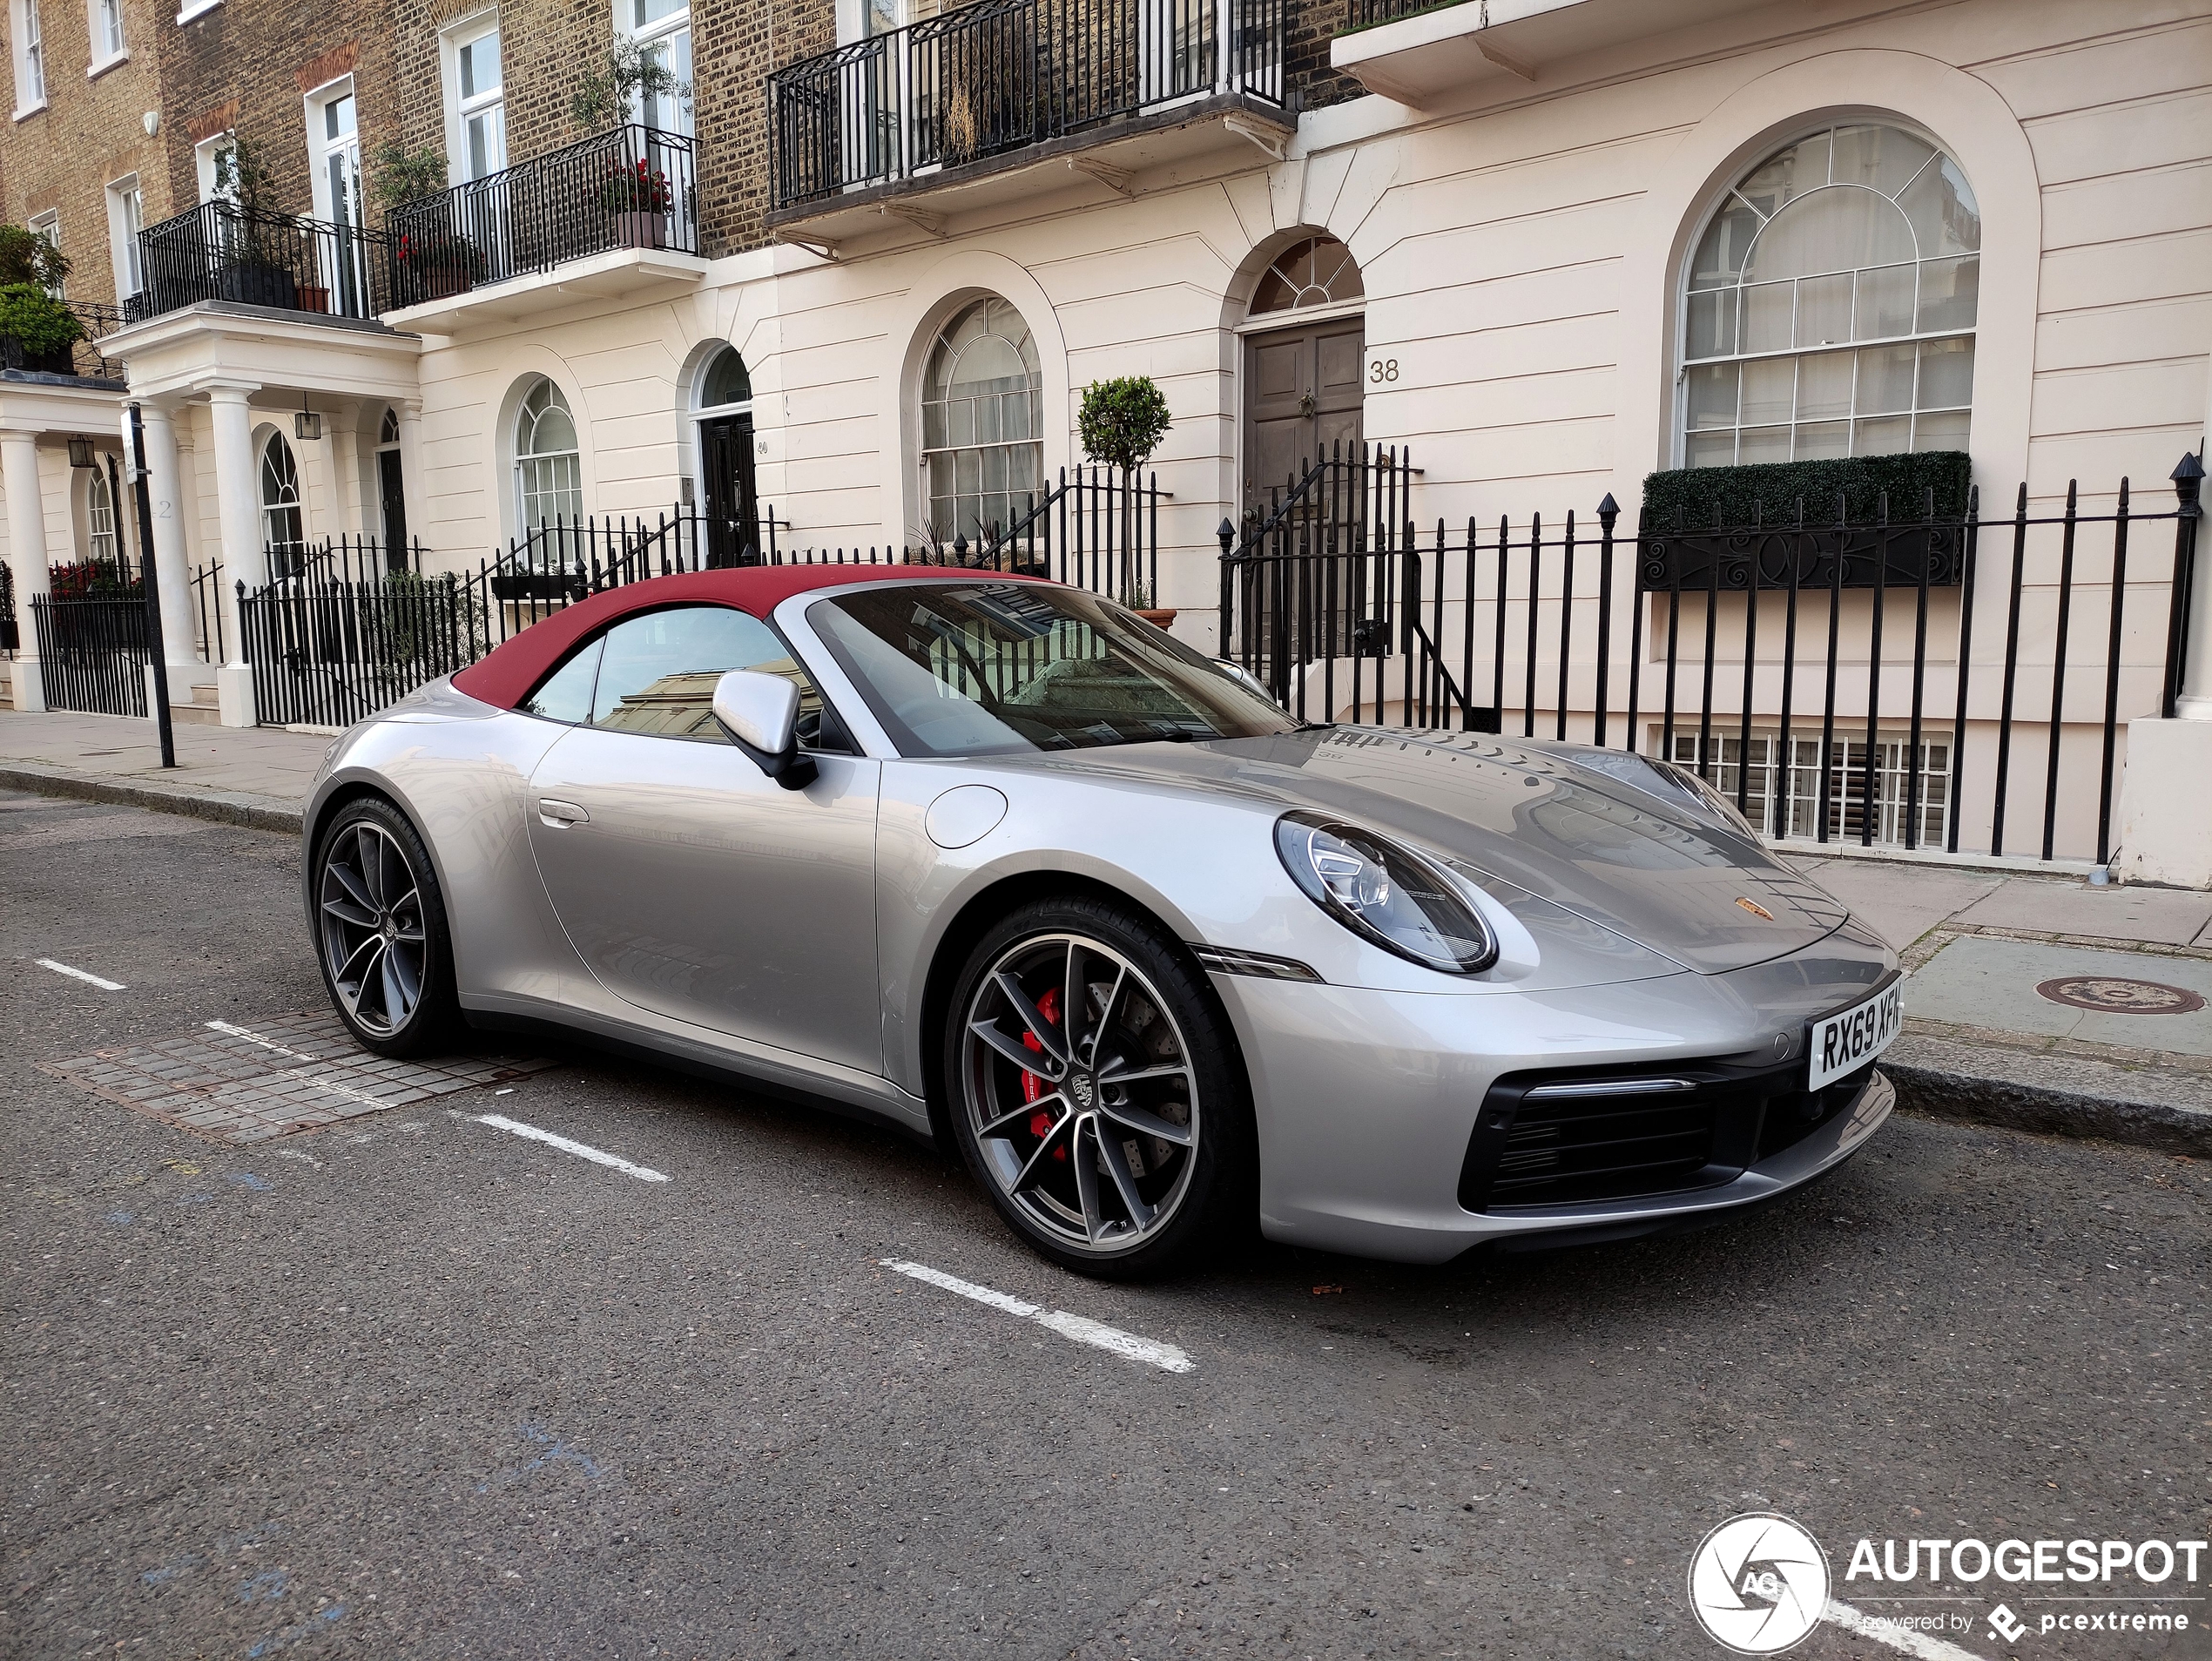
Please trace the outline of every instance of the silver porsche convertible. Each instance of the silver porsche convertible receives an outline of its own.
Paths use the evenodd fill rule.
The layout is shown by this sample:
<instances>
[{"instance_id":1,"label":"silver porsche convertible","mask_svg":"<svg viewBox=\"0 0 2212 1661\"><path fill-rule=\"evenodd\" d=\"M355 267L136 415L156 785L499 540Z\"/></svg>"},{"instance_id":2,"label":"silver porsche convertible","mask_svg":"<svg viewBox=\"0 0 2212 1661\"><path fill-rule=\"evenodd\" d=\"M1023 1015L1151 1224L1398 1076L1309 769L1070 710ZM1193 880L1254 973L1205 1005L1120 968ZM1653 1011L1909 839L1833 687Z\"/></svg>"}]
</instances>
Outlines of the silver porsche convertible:
<instances>
[{"instance_id":1,"label":"silver porsche convertible","mask_svg":"<svg viewBox=\"0 0 2212 1661\"><path fill-rule=\"evenodd\" d=\"M1251 680L1108 601L1061 585L988 573L852 565L715 571L651 580L585 599L354 728L334 746L307 808L306 906L331 999L364 1046L398 1056L451 1043L461 1028L554 1024L615 1047L865 1113L957 1149L1010 1226L1042 1253L1094 1274L1156 1274L1254 1225L1271 1239L1383 1258L1438 1262L1469 1249L1608 1239L1696 1225L1811 1181L1848 1158L1889 1116L1893 1093L1874 1061L1900 1024L1896 957L1842 906L1770 855L1729 804L1690 773L1620 751L1293 721Z\"/></svg>"}]
</instances>

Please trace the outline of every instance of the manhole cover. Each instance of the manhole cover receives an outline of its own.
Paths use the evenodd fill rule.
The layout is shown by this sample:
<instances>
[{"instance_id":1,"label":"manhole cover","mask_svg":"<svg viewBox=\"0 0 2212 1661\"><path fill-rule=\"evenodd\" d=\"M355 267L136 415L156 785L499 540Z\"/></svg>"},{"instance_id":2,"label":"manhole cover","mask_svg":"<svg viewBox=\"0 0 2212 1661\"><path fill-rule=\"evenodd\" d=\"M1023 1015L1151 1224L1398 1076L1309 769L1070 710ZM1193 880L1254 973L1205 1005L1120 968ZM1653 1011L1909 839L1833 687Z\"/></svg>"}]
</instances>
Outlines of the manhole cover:
<instances>
[{"instance_id":1,"label":"manhole cover","mask_svg":"<svg viewBox=\"0 0 2212 1661\"><path fill-rule=\"evenodd\" d=\"M2204 997L2187 989L2148 981L2107 976L2072 976L2045 981L2035 988L2039 996L2048 1001L2087 1010L2138 1015L2175 1015L2190 1013L2204 1008Z\"/></svg>"}]
</instances>

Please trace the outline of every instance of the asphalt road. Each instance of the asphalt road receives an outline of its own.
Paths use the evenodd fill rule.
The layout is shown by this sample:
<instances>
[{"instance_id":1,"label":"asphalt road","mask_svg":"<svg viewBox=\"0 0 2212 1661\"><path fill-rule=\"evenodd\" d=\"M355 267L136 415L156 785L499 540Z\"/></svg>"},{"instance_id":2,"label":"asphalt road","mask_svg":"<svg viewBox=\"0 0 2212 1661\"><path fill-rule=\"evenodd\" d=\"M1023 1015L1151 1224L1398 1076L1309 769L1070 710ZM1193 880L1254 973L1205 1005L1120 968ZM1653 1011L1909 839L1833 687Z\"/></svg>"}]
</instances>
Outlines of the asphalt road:
<instances>
[{"instance_id":1,"label":"asphalt road","mask_svg":"<svg viewBox=\"0 0 2212 1661\"><path fill-rule=\"evenodd\" d=\"M0 1046L4 1046L5 1503L0 1651L10 1656L1703 1656L1722 1653L1690 1623L1684 1578L1691 1551L1732 1514L1783 1511L1827 1544L1838 1592L1866 1611L1910 1610L1840 1583L1852 1540L1908 1536L2202 1537L2212 1522L2207 1283L2212 1166L2087 1143L2051 1141L1901 1117L1825 1185L1706 1234L1426 1271L1257 1246L1244 1259L1167 1286L1128 1288L1062 1273L1018 1246L954 1162L832 1116L632 1064L576 1054L496 1097L485 1090L240 1150L196 1138L36 1069L125 1041L314 1009L321 1003L299 916L297 849L273 835L133 811L0 795ZM1196 1364L1173 1374L882 1266L907 1260L1179 1347ZM2211 1604L2187 1637L2025 1638L2001 1651L1976 1618L1951 1637L1973 1655L2212 1654ZM665 1173L654 1183L499 1131L466 1116L495 1111ZM1824 1624L1794 1654L1891 1657L1898 1649ZM50 957L127 984L111 993L36 965Z\"/></svg>"}]
</instances>

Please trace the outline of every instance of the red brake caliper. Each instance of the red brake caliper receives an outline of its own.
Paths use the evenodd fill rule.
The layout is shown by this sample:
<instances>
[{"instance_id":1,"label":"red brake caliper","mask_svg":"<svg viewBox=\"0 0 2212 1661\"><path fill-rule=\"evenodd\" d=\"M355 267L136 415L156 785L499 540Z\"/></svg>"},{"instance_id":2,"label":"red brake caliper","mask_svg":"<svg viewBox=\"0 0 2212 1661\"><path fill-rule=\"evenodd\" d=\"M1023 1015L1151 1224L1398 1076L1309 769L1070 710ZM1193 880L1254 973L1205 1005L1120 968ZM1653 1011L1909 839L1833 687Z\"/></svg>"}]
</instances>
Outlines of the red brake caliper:
<instances>
[{"instance_id":1,"label":"red brake caliper","mask_svg":"<svg viewBox=\"0 0 2212 1661\"><path fill-rule=\"evenodd\" d=\"M1047 1082L1040 1074L1025 1070L1022 1075L1022 1087L1025 1102L1035 1104L1050 1091ZM1037 1012L1047 1023L1059 1023L1059 993L1057 988L1047 990L1037 1001ZM1028 1124L1033 1135L1041 1140L1053 1130L1055 1120L1051 1112L1042 1111L1033 1114ZM1031 1051L1042 1054L1044 1046L1035 1033L1024 1030L1022 1042ZM1054 1149L1054 1158L1064 1162L1068 1154L1064 1144Z\"/></svg>"}]
</instances>

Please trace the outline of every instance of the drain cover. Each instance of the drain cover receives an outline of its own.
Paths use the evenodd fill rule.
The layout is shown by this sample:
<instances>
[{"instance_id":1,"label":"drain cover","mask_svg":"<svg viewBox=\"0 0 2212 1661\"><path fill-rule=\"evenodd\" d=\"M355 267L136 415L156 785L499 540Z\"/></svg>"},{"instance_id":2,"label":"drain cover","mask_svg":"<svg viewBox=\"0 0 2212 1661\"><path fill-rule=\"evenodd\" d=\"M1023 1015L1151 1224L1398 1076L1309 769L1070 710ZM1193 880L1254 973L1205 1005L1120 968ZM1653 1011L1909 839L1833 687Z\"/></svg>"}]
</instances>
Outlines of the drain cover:
<instances>
[{"instance_id":1,"label":"drain cover","mask_svg":"<svg viewBox=\"0 0 2212 1661\"><path fill-rule=\"evenodd\" d=\"M243 1024L212 1022L188 1033L42 1065L40 1069L138 1111L216 1141L243 1144L311 1129L536 1072L554 1063L543 1059L465 1055L412 1061L390 1060L360 1050L334 1015L320 1012L271 1016Z\"/></svg>"},{"instance_id":2,"label":"drain cover","mask_svg":"<svg viewBox=\"0 0 2212 1661\"><path fill-rule=\"evenodd\" d=\"M2144 980L2105 976L2072 976L2045 981L2036 987L2037 995L2048 1001L2087 1010L2137 1015L2176 1015L2194 1012L2205 1007L2205 997L2187 989Z\"/></svg>"}]
</instances>

